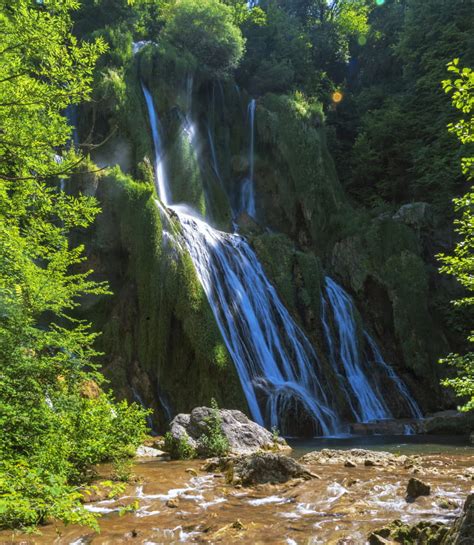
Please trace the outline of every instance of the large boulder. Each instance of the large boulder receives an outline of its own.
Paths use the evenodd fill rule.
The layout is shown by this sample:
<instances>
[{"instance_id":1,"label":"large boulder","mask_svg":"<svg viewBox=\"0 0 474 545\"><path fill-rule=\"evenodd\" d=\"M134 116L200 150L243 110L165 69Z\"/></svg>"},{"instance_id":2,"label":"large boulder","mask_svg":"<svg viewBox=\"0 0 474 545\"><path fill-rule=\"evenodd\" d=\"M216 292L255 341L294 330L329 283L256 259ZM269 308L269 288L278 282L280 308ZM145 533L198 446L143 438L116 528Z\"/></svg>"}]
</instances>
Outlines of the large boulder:
<instances>
[{"instance_id":1,"label":"large boulder","mask_svg":"<svg viewBox=\"0 0 474 545\"><path fill-rule=\"evenodd\" d=\"M281 454L271 453L254 453L254 454L235 457L228 457L219 459L215 467L226 473L228 482L235 485L240 484L247 486L270 483L271 484L283 483L295 478L301 478L306 480L318 477L292 458Z\"/></svg>"},{"instance_id":2,"label":"large boulder","mask_svg":"<svg viewBox=\"0 0 474 545\"><path fill-rule=\"evenodd\" d=\"M235 410L219 409L222 426L222 433L227 438L230 449L230 453L235 455L248 454L263 450L277 450L289 448L284 439L275 437L272 433L250 419L240 411ZM200 440L207 430L208 422L212 415L213 409L206 407L197 407L189 414L179 414L172 420L170 430L175 441L187 436L188 444L199 452Z\"/></svg>"}]
</instances>

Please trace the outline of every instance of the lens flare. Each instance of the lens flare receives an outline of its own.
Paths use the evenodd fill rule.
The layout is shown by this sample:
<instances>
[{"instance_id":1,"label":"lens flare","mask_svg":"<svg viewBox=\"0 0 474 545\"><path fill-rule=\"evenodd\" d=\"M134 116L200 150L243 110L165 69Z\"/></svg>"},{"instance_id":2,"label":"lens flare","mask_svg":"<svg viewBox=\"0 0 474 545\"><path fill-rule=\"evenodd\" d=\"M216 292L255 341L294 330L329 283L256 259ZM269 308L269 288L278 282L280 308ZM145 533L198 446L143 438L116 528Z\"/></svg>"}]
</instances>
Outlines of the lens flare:
<instances>
[{"instance_id":1,"label":"lens flare","mask_svg":"<svg viewBox=\"0 0 474 545\"><path fill-rule=\"evenodd\" d=\"M342 92L338 91L335 91L332 95L332 99L335 104L336 102L336 104L341 102L343 98L343 96Z\"/></svg>"},{"instance_id":2,"label":"lens flare","mask_svg":"<svg viewBox=\"0 0 474 545\"><path fill-rule=\"evenodd\" d=\"M385 2L385 0L376 0L376 4L379 6L383 5Z\"/></svg>"},{"instance_id":3,"label":"lens flare","mask_svg":"<svg viewBox=\"0 0 474 545\"><path fill-rule=\"evenodd\" d=\"M367 38L364 36L359 36L358 39L358 43L361 47L362 46L366 45L367 41Z\"/></svg>"}]
</instances>

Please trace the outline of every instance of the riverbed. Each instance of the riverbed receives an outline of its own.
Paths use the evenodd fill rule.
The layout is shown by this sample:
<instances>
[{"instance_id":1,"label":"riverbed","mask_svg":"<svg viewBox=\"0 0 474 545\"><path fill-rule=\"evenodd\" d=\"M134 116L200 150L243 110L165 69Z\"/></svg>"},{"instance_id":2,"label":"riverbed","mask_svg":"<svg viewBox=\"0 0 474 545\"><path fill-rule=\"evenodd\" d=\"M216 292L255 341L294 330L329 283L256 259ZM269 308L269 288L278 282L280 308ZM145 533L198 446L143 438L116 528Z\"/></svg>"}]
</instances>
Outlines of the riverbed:
<instances>
[{"instance_id":1,"label":"riverbed","mask_svg":"<svg viewBox=\"0 0 474 545\"><path fill-rule=\"evenodd\" d=\"M397 519L410 524L422 521L452 522L459 514L467 494L472 491L474 480L474 449L464 441L451 438L399 437L391 438L376 437L360 438L316 439L309 441L293 441L293 456L297 457L308 452L325 448L382 450L413 457L414 463L393 467L366 466L346 467L342 464L310 464L308 469L320 477L306 481L299 479L276 485L260 485L250 488L228 485L224 475L202 471L203 461L141 461L133 468L137 479L118 499L100 501L87 505L89 509L101 514L100 535L80 527L51 524L41 528L41 535L32 536L0 534L0 544L111 545L129 543L149 545L183 543L221 543L307 545L364 545L369 532ZM405 498L407 481L414 476L431 485L431 494L407 503ZM103 466L101 470L105 479L110 468ZM133 504L136 508L130 512L123 511Z\"/></svg>"}]
</instances>

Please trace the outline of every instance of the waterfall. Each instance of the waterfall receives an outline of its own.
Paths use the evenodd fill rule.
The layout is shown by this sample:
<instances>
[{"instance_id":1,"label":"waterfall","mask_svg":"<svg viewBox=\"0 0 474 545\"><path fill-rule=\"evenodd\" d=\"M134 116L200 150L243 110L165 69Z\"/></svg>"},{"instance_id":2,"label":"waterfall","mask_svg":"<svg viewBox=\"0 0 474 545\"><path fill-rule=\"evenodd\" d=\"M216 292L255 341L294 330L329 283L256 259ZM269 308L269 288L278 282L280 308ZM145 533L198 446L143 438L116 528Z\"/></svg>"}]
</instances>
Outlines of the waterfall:
<instances>
[{"instance_id":1,"label":"waterfall","mask_svg":"<svg viewBox=\"0 0 474 545\"><path fill-rule=\"evenodd\" d=\"M332 409L321 382L322 374L317 356L307 338L291 317L268 280L255 254L246 241L238 235L219 232L200 219L184 212L180 206L172 207L178 215L182 226L184 239L224 340L238 371L239 376L253 419L262 425L281 426L285 412L299 404L320 428L323 435L335 434L340 427L339 419Z\"/></svg>"},{"instance_id":2,"label":"waterfall","mask_svg":"<svg viewBox=\"0 0 474 545\"><path fill-rule=\"evenodd\" d=\"M162 165L156 168L158 191L161 201L176 213L181 223L183 238L211 307L224 340L235 365L253 418L262 425L281 426L285 414L291 406L302 408L324 435L336 434L340 427L340 422L327 397L321 382L321 373L318 359L309 341L291 317L268 280L254 252L243 238L238 235L217 231L200 218L192 215L186 206L170 206L162 161L162 145L152 98L147 89L143 85L152 131L156 161Z\"/></svg>"},{"instance_id":3,"label":"waterfall","mask_svg":"<svg viewBox=\"0 0 474 545\"><path fill-rule=\"evenodd\" d=\"M145 404L143 400L136 389L132 386L132 392L137 402L141 405L143 409L148 410L148 408ZM152 433L156 434L156 431L153 426L153 420L150 414L148 414L146 418L147 424Z\"/></svg>"},{"instance_id":4,"label":"waterfall","mask_svg":"<svg viewBox=\"0 0 474 545\"><path fill-rule=\"evenodd\" d=\"M406 404L412 416L421 418L422 414L417 404L412 398L404 384L389 365L384 361L375 342L366 331L358 331L356 319L356 309L350 296L332 278L326 277L325 282L325 289L327 300L323 298L322 322L331 361L341 380L343 390L352 394L348 397L357 401L357 407L350 401L351 409L359 422L364 422L383 419L391 419L392 415L378 387L377 374L383 374L391 380ZM328 304L331 309L338 341L339 352L337 357L332 334L328 319ZM368 361L360 344L360 337L368 343L374 358L372 362Z\"/></svg>"},{"instance_id":5,"label":"waterfall","mask_svg":"<svg viewBox=\"0 0 474 545\"><path fill-rule=\"evenodd\" d=\"M391 414L376 384L371 382L373 373L367 367L358 339L366 339L375 360L373 364L392 381L413 412L416 404L410 397L404 385L382 358L375 343L364 330L358 332L354 305L347 293L330 278L326 277L323 303L322 322L336 379L334 384L329 383L314 349L302 330L292 318L264 273L255 253L242 236L217 231L187 207L171 204L162 158L162 143L160 138L158 122L150 93L143 85L155 148L157 188L162 203L172 209L179 219L182 231L177 243L185 246L190 255L224 341L235 366L253 419L262 425L279 427L282 432L288 420L303 413L321 435L334 435L343 431L343 424L334 407L333 391L339 389L344 396L358 421L366 421L390 418ZM248 106L251 130L250 155L250 182L253 177L254 128L255 100ZM214 168L218 168L211 136L209 132ZM334 319L330 323L330 311Z\"/></svg>"},{"instance_id":6,"label":"waterfall","mask_svg":"<svg viewBox=\"0 0 474 545\"><path fill-rule=\"evenodd\" d=\"M165 205L169 205L171 201L171 195L168 184L164 163L163 150L158 124L158 119L155 113L153 99L150 92L142 82L142 88L146 103L153 141L155 154L155 175L159 197Z\"/></svg>"},{"instance_id":7,"label":"waterfall","mask_svg":"<svg viewBox=\"0 0 474 545\"><path fill-rule=\"evenodd\" d=\"M254 182L255 136L255 117L256 103L255 99L252 99L249 104L248 109L248 117L250 129L249 160L249 176L243 181L240 196L240 212L245 212L251 217L255 218L256 214Z\"/></svg>"},{"instance_id":8,"label":"waterfall","mask_svg":"<svg viewBox=\"0 0 474 545\"><path fill-rule=\"evenodd\" d=\"M401 397L404 401L412 416L417 419L423 419L423 414L420 408L409 392L405 384L397 375L390 365L385 362L377 345L370 335L366 332L364 332L365 337L371 349L375 363L382 367L388 377L393 381Z\"/></svg>"},{"instance_id":9,"label":"waterfall","mask_svg":"<svg viewBox=\"0 0 474 545\"><path fill-rule=\"evenodd\" d=\"M211 129L212 128L208 125L207 129L209 145L211 153L212 167L217 178L223 187L223 182L219 167L214 141Z\"/></svg>"}]
</instances>

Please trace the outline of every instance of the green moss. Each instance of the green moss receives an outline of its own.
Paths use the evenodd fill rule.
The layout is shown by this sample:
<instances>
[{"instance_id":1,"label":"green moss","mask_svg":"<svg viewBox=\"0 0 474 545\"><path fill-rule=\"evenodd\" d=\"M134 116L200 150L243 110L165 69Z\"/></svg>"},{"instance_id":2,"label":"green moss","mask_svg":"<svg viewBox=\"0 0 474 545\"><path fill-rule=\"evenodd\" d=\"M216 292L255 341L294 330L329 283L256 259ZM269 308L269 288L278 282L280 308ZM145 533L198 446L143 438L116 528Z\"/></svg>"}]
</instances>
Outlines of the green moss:
<instances>
[{"instance_id":1,"label":"green moss","mask_svg":"<svg viewBox=\"0 0 474 545\"><path fill-rule=\"evenodd\" d=\"M96 248L106 270L107 263L114 264L113 254L119 254L122 268L126 265L115 285L115 296L100 312L102 317L98 324L104 333L101 342L106 364L125 368L125 374L135 374L137 366L170 397L174 408L179 411L188 411L196 405L208 403L213 396L226 406L245 409L246 405L234 366L224 345L212 312L196 274L189 254L181 249L167 233L179 233L179 226L166 216L162 217L156 203L152 186L134 181L115 168L101 179L98 194L104 209L97 227L96 240L103 242ZM118 369L110 369L109 376L122 376ZM103 233L115 233L114 240Z\"/></svg>"},{"instance_id":2,"label":"green moss","mask_svg":"<svg viewBox=\"0 0 474 545\"><path fill-rule=\"evenodd\" d=\"M271 224L278 226L281 230L297 236L302 229L313 243L319 247L333 240L335 233L341 226L341 214L343 218L348 208L331 159L327 150L326 139L320 107L317 103L310 103L301 95L297 94L290 96L269 94L261 101L257 110L257 127L260 145L267 159L266 164L261 166L261 176L257 176L257 186L259 194L267 201L268 219Z\"/></svg>"}]
</instances>

